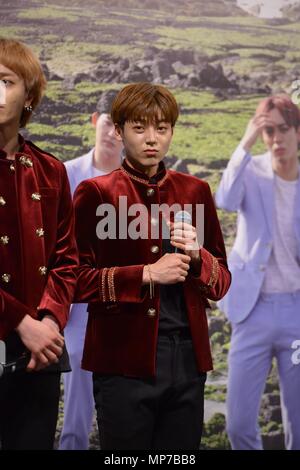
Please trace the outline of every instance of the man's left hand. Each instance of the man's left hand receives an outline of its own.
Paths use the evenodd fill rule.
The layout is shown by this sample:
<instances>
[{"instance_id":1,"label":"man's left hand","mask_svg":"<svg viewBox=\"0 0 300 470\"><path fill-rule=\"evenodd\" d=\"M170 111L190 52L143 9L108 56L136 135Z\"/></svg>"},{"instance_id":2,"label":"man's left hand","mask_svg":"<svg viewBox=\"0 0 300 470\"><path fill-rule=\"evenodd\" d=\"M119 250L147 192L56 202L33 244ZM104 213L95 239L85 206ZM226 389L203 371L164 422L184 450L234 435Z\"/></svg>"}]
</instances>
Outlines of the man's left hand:
<instances>
[{"instance_id":1,"label":"man's left hand","mask_svg":"<svg viewBox=\"0 0 300 470\"><path fill-rule=\"evenodd\" d=\"M201 246L198 242L196 228L190 224L183 222L169 222L170 234L170 241L173 246L186 254L191 257L191 263L193 267L196 271L200 270L200 250Z\"/></svg>"}]
</instances>

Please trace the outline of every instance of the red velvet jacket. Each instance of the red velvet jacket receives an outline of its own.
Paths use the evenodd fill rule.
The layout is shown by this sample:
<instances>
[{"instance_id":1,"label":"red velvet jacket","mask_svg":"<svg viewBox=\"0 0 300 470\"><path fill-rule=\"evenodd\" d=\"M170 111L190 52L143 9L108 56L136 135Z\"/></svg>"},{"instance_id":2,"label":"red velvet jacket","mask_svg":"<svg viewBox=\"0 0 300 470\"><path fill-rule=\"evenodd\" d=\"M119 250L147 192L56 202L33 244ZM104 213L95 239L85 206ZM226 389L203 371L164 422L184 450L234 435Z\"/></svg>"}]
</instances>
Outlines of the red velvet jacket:
<instances>
[{"instance_id":1,"label":"red velvet jacket","mask_svg":"<svg viewBox=\"0 0 300 470\"><path fill-rule=\"evenodd\" d=\"M124 161L122 167L108 175L86 180L79 185L75 194L75 223L80 262L75 301L88 302L89 316L82 364L85 369L105 374L117 374L140 377L154 376L159 317L159 289L156 287L154 299L150 299L148 286L142 286L143 265L156 262L162 255L162 239L122 239L118 238L101 240L96 236L96 226L101 219L96 214L97 207L102 203L109 203L116 207L118 214L119 196L128 196L127 204L142 203L150 209L151 204L204 204L205 220L204 246L201 250L201 273L198 278L189 273L184 284L184 293L195 352L199 371L211 370L212 365L205 308L208 306L207 298L217 300L224 296L229 288L231 277L227 267L224 244L212 196L208 184L195 177L167 170L161 162L156 184L151 184L146 176L132 168ZM147 225L151 226L150 214Z\"/></svg>"},{"instance_id":2,"label":"red velvet jacket","mask_svg":"<svg viewBox=\"0 0 300 470\"><path fill-rule=\"evenodd\" d=\"M0 195L0 339L5 339L15 328L26 314L38 319L39 313L52 313L63 330L68 317L69 307L73 297L76 281L75 268L78 262L74 232L74 221L72 203L67 175L63 164L53 156L44 152L30 142L20 138L21 147L14 161L7 161L5 152L0 150L0 170L7 175L7 179L1 178Z\"/></svg>"}]
</instances>

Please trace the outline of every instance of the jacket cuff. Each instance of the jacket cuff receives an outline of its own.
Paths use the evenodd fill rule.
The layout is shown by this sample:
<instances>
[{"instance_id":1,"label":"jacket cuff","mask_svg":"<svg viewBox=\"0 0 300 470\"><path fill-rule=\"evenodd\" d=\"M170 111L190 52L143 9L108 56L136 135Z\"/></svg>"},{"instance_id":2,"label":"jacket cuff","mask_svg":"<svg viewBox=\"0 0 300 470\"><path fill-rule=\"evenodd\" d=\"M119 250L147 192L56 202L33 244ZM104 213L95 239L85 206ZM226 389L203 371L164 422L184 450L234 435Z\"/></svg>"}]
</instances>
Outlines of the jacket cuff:
<instances>
[{"instance_id":1,"label":"jacket cuff","mask_svg":"<svg viewBox=\"0 0 300 470\"><path fill-rule=\"evenodd\" d=\"M232 155L228 166L232 169L239 168L242 164L246 164L245 165L249 162L251 158L251 154L244 149L240 144L236 149Z\"/></svg>"},{"instance_id":2,"label":"jacket cuff","mask_svg":"<svg viewBox=\"0 0 300 470\"><path fill-rule=\"evenodd\" d=\"M41 303L37 309L38 313L38 317L41 319L46 315L52 315L58 323L60 331L62 331L65 327L67 322L68 314L68 308L66 314L65 312L66 308L60 303L55 302L52 298L51 300L46 300L41 302Z\"/></svg>"},{"instance_id":3,"label":"jacket cuff","mask_svg":"<svg viewBox=\"0 0 300 470\"><path fill-rule=\"evenodd\" d=\"M134 266L117 267L105 268L101 270L99 280L100 300L103 302L125 302L140 303L143 301L142 292L143 265L132 265Z\"/></svg>"},{"instance_id":4,"label":"jacket cuff","mask_svg":"<svg viewBox=\"0 0 300 470\"><path fill-rule=\"evenodd\" d=\"M218 261L209 251L202 247L200 251L201 259L201 271L199 276L193 276L205 285L203 286L209 289L214 288L218 280L219 272L220 269Z\"/></svg>"}]
</instances>

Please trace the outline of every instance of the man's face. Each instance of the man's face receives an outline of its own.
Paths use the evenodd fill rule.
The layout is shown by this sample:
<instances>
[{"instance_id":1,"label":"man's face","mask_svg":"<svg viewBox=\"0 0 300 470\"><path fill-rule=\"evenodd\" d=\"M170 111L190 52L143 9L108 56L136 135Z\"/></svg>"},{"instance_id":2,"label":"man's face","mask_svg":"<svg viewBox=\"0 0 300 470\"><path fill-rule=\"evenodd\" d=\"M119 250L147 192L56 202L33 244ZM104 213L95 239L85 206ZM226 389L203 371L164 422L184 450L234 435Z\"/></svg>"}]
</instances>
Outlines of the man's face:
<instances>
[{"instance_id":1,"label":"man's face","mask_svg":"<svg viewBox=\"0 0 300 470\"><path fill-rule=\"evenodd\" d=\"M270 121L270 126L266 126L262 132L262 137L266 146L271 153L274 160L281 163L286 163L294 159L297 159L298 149L298 143L300 140L300 129L296 130L294 126L290 127L288 126L280 112L275 108L267 113L268 118Z\"/></svg>"},{"instance_id":2,"label":"man's face","mask_svg":"<svg viewBox=\"0 0 300 470\"><path fill-rule=\"evenodd\" d=\"M20 119L25 105L29 105L30 103L23 79L2 64L0 64L0 83L1 81L2 98L0 102L0 126L9 124L12 125L19 125Z\"/></svg>"},{"instance_id":3,"label":"man's face","mask_svg":"<svg viewBox=\"0 0 300 470\"><path fill-rule=\"evenodd\" d=\"M115 128L113 123L109 114L103 113L97 116L97 120L95 125L96 127L96 141L100 148L104 151L106 155L116 155L116 154L120 155L121 151L122 151L123 145L117 138L115 132Z\"/></svg>"},{"instance_id":4,"label":"man's face","mask_svg":"<svg viewBox=\"0 0 300 470\"><path fill-rule=\"evenodd\" d=\"M116 132L119 139L122 139L125 149L127 158L134 167L152 176L157 171L157 167L159 163L165 156L169 148L173 134L173 129L170 123L163 121L147 124L142 121L138 121L132 122L126 121L123 130L116 125Z\"/></svg>"}]
</instances>

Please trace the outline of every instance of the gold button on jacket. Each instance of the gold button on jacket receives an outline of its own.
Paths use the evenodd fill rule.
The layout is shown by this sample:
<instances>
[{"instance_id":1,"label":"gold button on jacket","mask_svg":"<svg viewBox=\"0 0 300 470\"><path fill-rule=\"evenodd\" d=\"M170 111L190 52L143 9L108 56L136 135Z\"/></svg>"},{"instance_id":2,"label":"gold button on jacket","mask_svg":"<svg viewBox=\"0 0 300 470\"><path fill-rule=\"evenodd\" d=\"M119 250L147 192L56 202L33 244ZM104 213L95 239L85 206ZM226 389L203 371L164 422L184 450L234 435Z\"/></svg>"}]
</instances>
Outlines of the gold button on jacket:
<instances>
[{"instance_id":1,"label":"gold button on jacket","mask_svg":"<svg viewBox=\"0 0 300 470\"><path fill-rule=\"evenodd\" d=\"M149 197L154 195L155 192L153 188L149 188L148 190L147 188L147 196L149 196Z\"/></svg>"},{"instance_id":2,"label":"gold button on jacket","mask_svg":"<svg viewBox=\"0 0 300 470\"><path fill-rule=\"evenodd\" d=\"M149 308L147 312L147 315L150 317L155 317L156 315L156 309L152 308Z\"/></svg>"},{"instance_id":3,"label":"gold button on jacket","mask_svg":"<svg viewBox=\"0 0 300 470\"><path fill-rule=\"evenodd\" d=\"M11 279L11 275L6 273L4 273L1 277L2 281L6 283L9 283Z\"/></svg>"}]
</instances>

